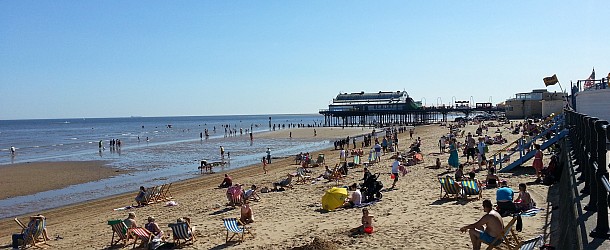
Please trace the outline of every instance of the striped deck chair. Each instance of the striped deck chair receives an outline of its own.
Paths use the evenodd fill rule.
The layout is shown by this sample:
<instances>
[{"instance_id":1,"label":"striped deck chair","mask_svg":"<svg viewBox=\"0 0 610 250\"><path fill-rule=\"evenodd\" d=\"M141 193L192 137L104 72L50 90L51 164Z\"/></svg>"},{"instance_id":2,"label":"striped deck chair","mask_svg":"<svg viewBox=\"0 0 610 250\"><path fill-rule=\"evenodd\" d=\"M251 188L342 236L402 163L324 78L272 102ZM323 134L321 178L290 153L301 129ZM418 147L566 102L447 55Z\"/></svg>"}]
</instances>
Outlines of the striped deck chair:
<instances>
[{"instance_id":1,"label":"striped deck chair","mask_svg":"<svg viewBox=\"0 0 610 250\"><path fill-rule=\"evenodd\" d=\"M167 225L172 229L173 238L175 246L181 246L179 245L186 244L189 240L193 244L196 239L194 233L193 235L194 229L190 227L188 223L184 222L181 222L177 223L172 223ZM181 240L183 240L182 244Z\"/></svg>"},{"instance_id":2,"label":"striped deck chair","mask_svg":"<svg viewBox=\"0 0 610 250\"><path fill-rule=\"evenodd\" d=\"M534 238L530 239L529 239L525 241L521 242L521 246L520 246L519 250L534 250L538 244L538 243L543 241L543 237L544 236L540 235Z\"/></svg>"},{"instance_id":3,"label":"striped deck chair","mask_svg":"<svg viewBox=\"0 0 610 250\"><path fill-rule=\"evenodd\" d=\"M140 245L147 247L151 241L152 237L152 233L146 229L141 227L137 227L139 228L128 228L127 233L130 237L135 239L134 242L133 248L136 248L136 245L138 241L139 238L140 240Z\"/></svg>"},{"instance_id":4,"label":"striped deck chair","mask_svg":"<svg viewBox=\"0 0 610 250\"><path fill-rule=\"evenodd\" d=\"M353 162L355 166L360 165L360 156L358 155L354 155L353 158Z\"/></svg>"},{"instance_id":5,"label":"striped deck chair","mask_svg":"<svg viewBox=\"0 0 610 250\"><path fill-rule=\"evenodd\" d=\"M27 227L16 218L14 219L22 228L23 237L23 241L20 248L24 249L28 247L28 246L32 246L38 248L44 248L39 245L49 245L43 235L43 231L45 226L45 222L44 219L36 217L31 217Z\"/></svg>"},{"instance_id":6,"label":"striped deck chair","mask_svg":"<svg viewBox=\"0 0 610 250\"><path fill-rule=\"evenodd\" d=\"M520 247L522 243L518 238L513 230L513 227L516 223L518 216L514 216L508 224L504 227L502 239L496 239L495 241L488 245L487 250L498 249L503 249L502 245L506 246L511 250L518 250Z\"/></svg>"},{"instance_id":7,"label":"striped deck chair","mask_svg":"<svg viewBox=\"0 0 610 250\"><path fill-rule=\"evenodd\" d=\"M150 204L154 203L153 198L153 197L155 190L156 186L146 189L145 194L143 198L143 203L146 204Z\"/></svg>"},{"instance_id":8,"label":"striped deck chair","mask_svg":"<svg viewBox=\"0 0 610 250\"><path fill-rule=\"evenodd\" d=\"M453 195L455 199L459 198L461 191L460 189L456 187L454 180L451 177L448 176L439 178L441 192L440 195L440 199L449 198L451 198L450 195ZM443 197L443 190L445 194Z\"/></svg>"},{"instance_id":9,"label":"striped deck chair","mask_svg":"<svg viewBox=\"0 0 610 250\"><path fill-rule=\"evenodd\" d=\"M237 206L241 206L243 201L243 191L240 186L235 186L235 185L228 188L226 193L228 201L228 205L233 207Z\"/></svg>"},{"instance_id":10,"label":"striped deck chair","mask_svg":"<svg viewBox=\"0 0 610 250\"><path fill-rule=\"evenodd\" d=\"M246 225L239 220L235 218L226 218L222 220L227 231L226 238L226 243L227 243L236 235L242 234L241 235L241 240L239 241L243 242L245 234L249 234L253 236L251 232L248 230L251 228L244 226ZM232 233L231 237L229 237L230 232L231 233Z\"/></svg>"},{"instance_id":11,"label":"striped deck chair","mask_svg":"<svg viewBox=\"0 0 610 250\"><path fill-rule=\"evenodd\" d=\"M127 245L130 239L129 235L127 235L127 227L122 220L110 220L106 223L111 226L113 232L110 245L113 246L117 244L121 241L123 241L123 245ZM117 235L117 238L115 242L115 239L115 235Z\"/></svg>"},{"instance_id":12,"label":"striped deck chair","mask_svg":"<svg viewBox=\"0 0 610 250\"><path fill-rule=\"evenodd\" d=\"M476 180L464 180L460 183L462 183L462 189L464 197L467 197L472 195L477 197L477 201L478 200L482 198L482 191L478 184Z\"/></svg>"}]
</instances>

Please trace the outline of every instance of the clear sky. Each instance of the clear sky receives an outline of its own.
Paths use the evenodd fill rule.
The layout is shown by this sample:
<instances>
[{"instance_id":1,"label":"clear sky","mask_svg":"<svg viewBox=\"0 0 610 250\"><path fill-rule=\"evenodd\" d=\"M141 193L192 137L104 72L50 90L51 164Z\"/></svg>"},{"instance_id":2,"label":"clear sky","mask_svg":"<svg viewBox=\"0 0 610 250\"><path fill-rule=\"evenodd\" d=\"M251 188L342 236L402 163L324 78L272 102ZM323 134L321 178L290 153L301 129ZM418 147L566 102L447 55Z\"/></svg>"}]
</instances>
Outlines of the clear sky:
<instances>
[{"instance_id":1,"label":"clear sky","mask_svg":"<svg viewBox=\"0 0 610 250\"><path fill-rule=\"evenodd\" d=\"M564 88L569 88L571 80L586 79L594 66L598 79L610 73L610 3L606 1L289 1L0 1L0 119L60 118L245 114L316 113L327 106L339 92L368 92L405 90L416 100L421 100L429 105L448 104L454 99L498 103L519 93L544 88L542 78L556 73ZM549 91L560 91L556 85L548 87Z\"/></svg>"}]
</instances>

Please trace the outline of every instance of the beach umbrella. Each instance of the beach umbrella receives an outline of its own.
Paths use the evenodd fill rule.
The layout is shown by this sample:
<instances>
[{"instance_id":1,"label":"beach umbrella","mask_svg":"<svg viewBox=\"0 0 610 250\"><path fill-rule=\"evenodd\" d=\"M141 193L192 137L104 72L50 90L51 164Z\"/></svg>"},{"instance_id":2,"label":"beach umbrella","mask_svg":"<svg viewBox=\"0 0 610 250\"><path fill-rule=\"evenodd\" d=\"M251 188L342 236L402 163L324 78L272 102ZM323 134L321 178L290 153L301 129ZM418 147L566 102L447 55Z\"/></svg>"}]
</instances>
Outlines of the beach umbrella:
<instances>
[{"instance_id":1,"label":"beach umbrella","mask_svg":"<svg viewBox=\"0 0 610 250\"><path fill-rule=\"evenodd\" d=\"M348 193L346 188L342 188L334 187L328 190L327 190L325 194L322 198L322 208L327 211L331 211L334 210L339 207L342 206L348 196Z\"/></svg>"}]
</instances>

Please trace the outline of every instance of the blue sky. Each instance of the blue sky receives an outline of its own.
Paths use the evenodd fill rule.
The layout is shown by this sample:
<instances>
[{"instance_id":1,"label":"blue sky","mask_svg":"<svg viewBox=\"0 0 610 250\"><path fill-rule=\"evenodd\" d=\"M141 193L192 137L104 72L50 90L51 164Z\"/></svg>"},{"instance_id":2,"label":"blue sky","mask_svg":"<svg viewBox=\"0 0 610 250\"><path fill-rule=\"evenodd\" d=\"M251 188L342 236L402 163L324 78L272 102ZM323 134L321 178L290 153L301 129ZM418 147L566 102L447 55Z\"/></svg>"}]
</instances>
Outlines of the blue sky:
<instances>
[{"instance_id":1,"label":"blue sky","mask_svg":"<svg viewBox=\"0 0 610 250\"><path fill-rule=\"evenodd\" d=\"M339 92L368 92L406 90L415 100L421 100L429 105L450 104L451 99L500 102L519 93L544 88L542 77L556 74L565 88L574 80L587 78L594 66L598 79L610 73L610 42L608 3L603 1L226 1L0 1L0 119L56 118L249 114L316 113L327 106ZM558 85L549 87L549 91L560 91Z\"/></svg>"}]
</instances>

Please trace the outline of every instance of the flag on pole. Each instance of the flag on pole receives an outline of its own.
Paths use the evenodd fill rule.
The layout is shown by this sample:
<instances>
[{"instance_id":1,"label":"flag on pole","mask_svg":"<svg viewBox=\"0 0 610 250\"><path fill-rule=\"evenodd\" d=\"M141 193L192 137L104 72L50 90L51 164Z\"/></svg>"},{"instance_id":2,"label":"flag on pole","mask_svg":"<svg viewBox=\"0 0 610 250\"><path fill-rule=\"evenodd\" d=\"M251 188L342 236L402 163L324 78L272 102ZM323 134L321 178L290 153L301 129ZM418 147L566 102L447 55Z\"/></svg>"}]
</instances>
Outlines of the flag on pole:
<instances>
[{"instance_id":1,"label":"flag on pole","mask_svg":"<svg viewBox=\"0 0 610 250\"><path fill-rule=\"evenodd\" d=\"M591 74L586 80L584 84L585 89L587 89L593 87L595 83L594 81L595 79L595 72L593 67L593 70Z\"/></svg>"},{"instance_id":2,"label":"flag on pole","mask_svg":"<svg viewBox=\"0 0 610 250\"><path fill-rule=\"evenodd\" d=\"M558 83L558 78L557 80L556 74L552 75L554 76L548 77L543 78L543 80L545 84L545 86L553 85L557 83Z\"/></svg>"}]
</instances>

